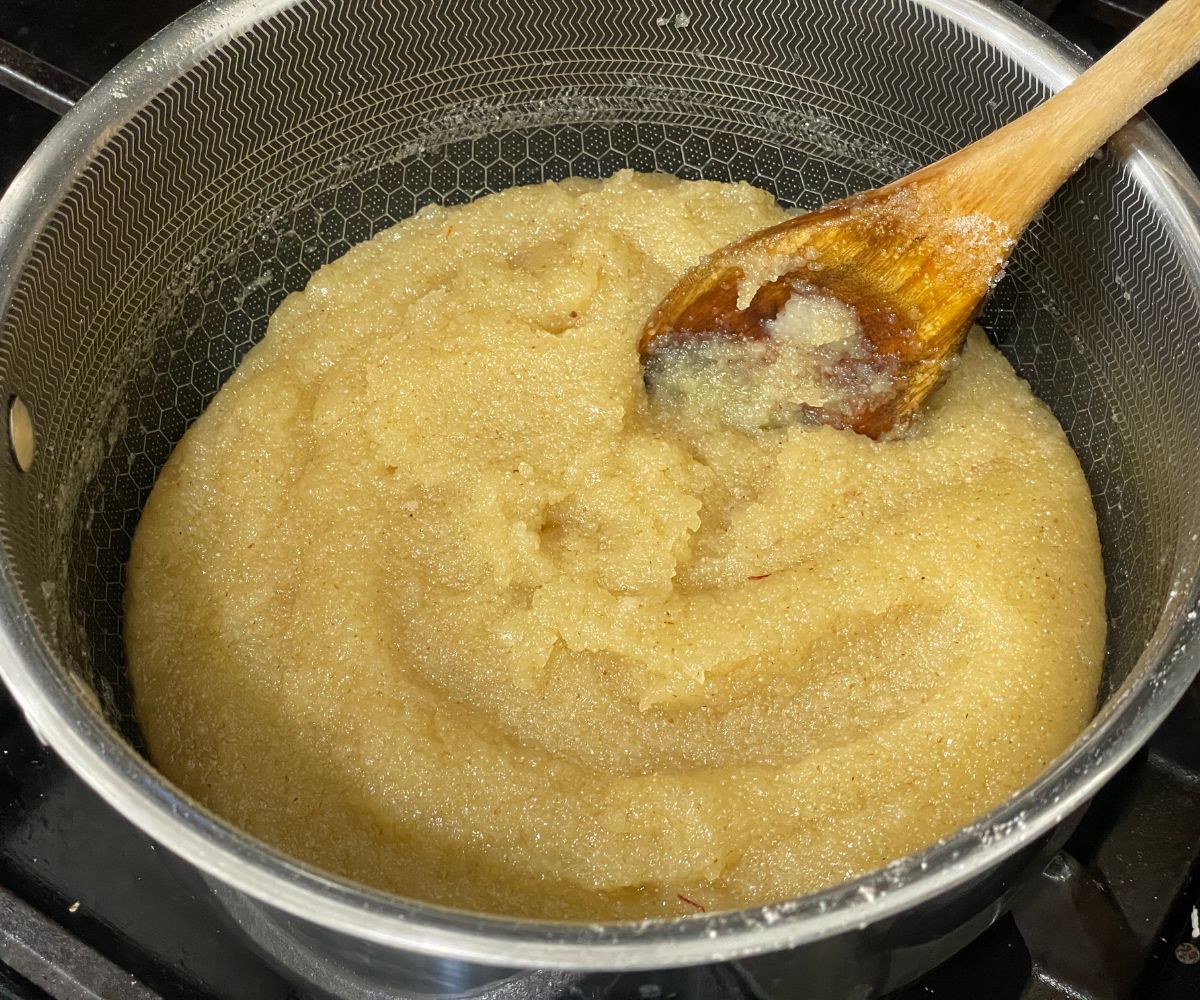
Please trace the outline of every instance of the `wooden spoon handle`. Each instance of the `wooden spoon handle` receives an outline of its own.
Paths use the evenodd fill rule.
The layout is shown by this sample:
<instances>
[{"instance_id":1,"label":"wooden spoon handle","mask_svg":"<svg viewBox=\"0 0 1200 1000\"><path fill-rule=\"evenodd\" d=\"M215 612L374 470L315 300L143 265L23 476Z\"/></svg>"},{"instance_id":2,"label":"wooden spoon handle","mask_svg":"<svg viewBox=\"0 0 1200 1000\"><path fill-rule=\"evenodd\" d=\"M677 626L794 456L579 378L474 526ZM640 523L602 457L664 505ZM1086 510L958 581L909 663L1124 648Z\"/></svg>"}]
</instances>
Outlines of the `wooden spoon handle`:
<instances>
[{"instance_id":1,"label":"wooden spoon handle","mask_svg":"<svg viewBox=\"0 0 1200 1000\"><path fill-rule=\"evenodd\" d=\"M951 185L961 214L979 210L1017 232L1021 231L1062 183L1109 137L1176 78L1200 60L1200 0L1171 0L1066 88L1024 116L928 169L944 168L942 182Z\"/></svg>"}]
</instances>

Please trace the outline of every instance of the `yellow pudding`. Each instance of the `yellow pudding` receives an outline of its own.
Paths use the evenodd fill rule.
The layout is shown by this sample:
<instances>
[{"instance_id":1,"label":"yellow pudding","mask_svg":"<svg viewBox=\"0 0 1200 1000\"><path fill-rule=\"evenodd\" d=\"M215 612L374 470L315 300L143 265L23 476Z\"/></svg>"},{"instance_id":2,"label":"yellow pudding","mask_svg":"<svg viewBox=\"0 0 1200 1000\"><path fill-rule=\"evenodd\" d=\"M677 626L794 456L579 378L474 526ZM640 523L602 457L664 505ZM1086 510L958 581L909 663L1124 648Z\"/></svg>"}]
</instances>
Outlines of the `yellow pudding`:
<instances>
[{"instance_id":1,"label":"yellow pudding","mask_svg":"<svg viewBox=\"0 0 1200 1000\"><path fill-rule=\"evenodd\" d=\"M904 438L883 443L825 426L744 427L687 418L646 396L636 347L643 319L688 266L723 244L787 216L756 188L625 173L603 182L572 181L510 190L459 208L429 208L330 263L276 310L266 335L175 449L146 505L129 560L126 637L137 712L154 763L186 792L247 831L310 863L390 891L451 906L525 916L592 920L681 915L785 898L842 880L935 841L1023 787L1076 736L1093 711L1104 646L1103 575L1095 520L1082 471L1057 422L980 333L973 334L959 365Z\"/></svg>"}]
</instances>

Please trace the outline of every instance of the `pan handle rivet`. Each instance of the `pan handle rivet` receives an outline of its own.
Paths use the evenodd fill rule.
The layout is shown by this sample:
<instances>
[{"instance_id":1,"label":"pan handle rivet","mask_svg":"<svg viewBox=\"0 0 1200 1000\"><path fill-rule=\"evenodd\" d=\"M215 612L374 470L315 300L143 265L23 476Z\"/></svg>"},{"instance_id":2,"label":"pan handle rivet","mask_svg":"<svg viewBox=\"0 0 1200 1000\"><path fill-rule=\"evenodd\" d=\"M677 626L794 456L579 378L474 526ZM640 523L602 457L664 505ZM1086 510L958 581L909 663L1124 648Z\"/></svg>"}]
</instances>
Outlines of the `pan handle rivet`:
<instances>
[{"instance_id":1,"label":"pan handle rivet","mask_svg":"<svg viewBox=\"0 0 1200 1000\"><path fill-rule=\"evenodd\" d=\"M35 437L32 419L28 406L15 394L10 397L8 408L8 420L9 442L12 456L19 470L23 472L29 471L35 458Z\"/></svg>"}]
</instances>

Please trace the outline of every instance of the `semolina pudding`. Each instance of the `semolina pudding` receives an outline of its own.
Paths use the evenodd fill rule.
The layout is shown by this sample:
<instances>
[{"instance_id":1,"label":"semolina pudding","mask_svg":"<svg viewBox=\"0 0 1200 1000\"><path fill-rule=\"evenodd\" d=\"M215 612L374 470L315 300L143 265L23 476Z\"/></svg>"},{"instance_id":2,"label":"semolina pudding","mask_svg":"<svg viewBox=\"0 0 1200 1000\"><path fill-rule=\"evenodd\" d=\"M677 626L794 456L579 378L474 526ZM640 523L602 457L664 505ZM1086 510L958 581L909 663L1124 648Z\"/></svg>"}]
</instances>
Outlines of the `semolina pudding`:
<instances>
[{"instance_id":1,"label":"semolina pudding","mask_svg":"<svg viewBox=\"0 0 1200 1000\"><path fill-rule=\"evenodd\" d=\"M138 715L154 764L185 791L231 822L300 859L385 890L450 906L532 917L594 920L676 916L791 897L872 869L948 834L1029 782L1076 736L1093 712L1104 647L1104 584L1096 523L1082 469L1054 418L978 331L957 367L906 436L885 443L826 427L696 419L646 395L636 346L644 318L687 267L722 244L787 217L768 194L747 186L624 173L602 182L571 181L509 190L458 208L429 207L323 268L273 314L267 334L174 450L144 510L128 568L126 641Z\"/></svg>"}]
</instances>

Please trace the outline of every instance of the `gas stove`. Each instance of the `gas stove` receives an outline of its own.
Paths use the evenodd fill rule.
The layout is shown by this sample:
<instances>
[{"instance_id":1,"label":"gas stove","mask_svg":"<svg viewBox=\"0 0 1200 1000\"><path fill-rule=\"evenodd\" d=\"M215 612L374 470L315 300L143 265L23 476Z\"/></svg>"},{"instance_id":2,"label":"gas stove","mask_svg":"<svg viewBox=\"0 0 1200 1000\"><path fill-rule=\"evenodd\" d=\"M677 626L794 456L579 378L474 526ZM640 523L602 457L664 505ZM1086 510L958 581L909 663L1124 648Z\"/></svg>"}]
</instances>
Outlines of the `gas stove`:
<instances>
[{"instance_id":1,"label":"gas stove","mask_svg":"<svg viewBox=\"0 0 1200 1000\"><path fill-rule=\"evenodd\" d=\"M207 888L184 880L161 848L127 823L76 778L27 728L18 710L0 692L0 997L125 1000L159 997L281 1000L308 995L264 962L203 897ZM1200 998L1200 739L1200 689L1195 685L1151 742L1095 800L1065 848L1019 898L1012 912L934 973L894 995L892 1000L1179 1000ZM0 77L52 107L77 94L140 42L191 6L190 0L148 0L140 4L100 4L84 0L5 0L0 5ZM1026 0L1025 7L1094 55L1106 50L1158 5L1158 0ZM0 87L0 191L56 120L53 112ZM1149 109L1195 169L1200 169L1200 132L1196 128L1200 75L1194 71ZM714 1000L737 1000L737 986L712 983L696 989ZM644 976L629 997L647 996ZM57 66L60 74L39 67L36 58Z\"/></svg>"}]
</instances>

